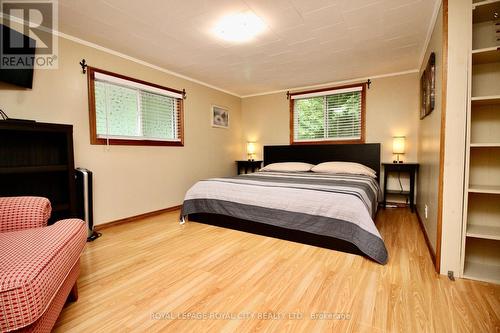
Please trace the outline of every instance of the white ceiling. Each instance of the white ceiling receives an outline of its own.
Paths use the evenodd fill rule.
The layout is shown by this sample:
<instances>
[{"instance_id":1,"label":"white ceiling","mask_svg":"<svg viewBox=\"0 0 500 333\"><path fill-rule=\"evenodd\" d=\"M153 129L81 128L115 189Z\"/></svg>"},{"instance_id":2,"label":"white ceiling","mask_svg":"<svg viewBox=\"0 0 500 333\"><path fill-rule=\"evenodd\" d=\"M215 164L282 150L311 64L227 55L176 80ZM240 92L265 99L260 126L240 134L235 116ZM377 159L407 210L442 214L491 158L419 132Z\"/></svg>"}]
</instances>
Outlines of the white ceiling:
<instances>
[{"instance_id":1,"label":"white ceiling","mask_svg":"<svg viewBox=\"0 0 500 333\"><path fill-rule=\"evenodd\" d=\"M89 0L83 1L59 0L59 31L125 54L178 73L241 95L247 95L289 88L384 74L416 69L425 44L437 0L181 0ZM252 11L266 23L267 29L252 41L240 44L222 41L213 35L212 30L219 19L225 15L248 10Z\"/></svg>"}]
</instances>

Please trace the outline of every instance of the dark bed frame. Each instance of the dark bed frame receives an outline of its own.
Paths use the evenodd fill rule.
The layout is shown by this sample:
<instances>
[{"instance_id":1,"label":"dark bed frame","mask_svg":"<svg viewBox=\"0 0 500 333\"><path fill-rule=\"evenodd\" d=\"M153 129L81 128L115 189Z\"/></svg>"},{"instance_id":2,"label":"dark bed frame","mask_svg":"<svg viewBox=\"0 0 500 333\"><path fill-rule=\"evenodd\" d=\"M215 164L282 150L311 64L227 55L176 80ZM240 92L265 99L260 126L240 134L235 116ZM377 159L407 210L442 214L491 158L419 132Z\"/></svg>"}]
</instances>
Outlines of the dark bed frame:
<instances>
[{"instance_id":1,"label":"dark bed frame","mask_svg":"<svg viewBox=\"0 0 500 333\"><path fill-rule=\"evenodd\" d=\"M316 164L332 161L355 162L367 166L376 171L377 179L380 179L380 143L370 143L368 144L341 144L319 145L299 145L277 146L264 146L264 165L282 162L302 162Z\"/></svg>"},{"instance_id":2,"label":"dark bed frame","mask_svg":"<svg viewBox=\"0 0 500 333\"><path fill-rule=\"evenodd\" d=\"M377 178L380 182L380 143L371 143L369 144L315 145L264 146L264 165L282 162L304 162L314 164L331 161L357 162L367 166L375 170L377 174ZM355 254L363 255L359 249L351 243L332 237L313 234L301 231L289 229L223 215L213 214L202 213L198 214L189 214L189 221L197 222L251 233L306 244Z\"/></svg>"}]
</instances>

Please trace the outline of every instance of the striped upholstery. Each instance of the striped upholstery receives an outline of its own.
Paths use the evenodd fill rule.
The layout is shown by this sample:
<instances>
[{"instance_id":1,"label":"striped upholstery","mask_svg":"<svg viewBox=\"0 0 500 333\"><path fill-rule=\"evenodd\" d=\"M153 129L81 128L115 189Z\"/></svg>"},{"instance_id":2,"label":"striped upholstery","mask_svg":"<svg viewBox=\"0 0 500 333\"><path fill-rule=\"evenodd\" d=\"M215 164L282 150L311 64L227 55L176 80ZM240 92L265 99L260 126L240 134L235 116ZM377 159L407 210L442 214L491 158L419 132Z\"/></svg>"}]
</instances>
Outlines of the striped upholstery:
<instances>
[{"instance_id":1,"label":"striped upholstery","mask_svg":"<svg viewBox=\"0 0 500 333\"><path fill-rule=\"evenodd\" d=\"M46 226L51 213L51 205L49 199L38 197L0 197L0 232L6 232Z\"/></svg>"},{"instance_id":2,"label":"striped upholstery","mask_svg":"<svg viewBox=\"0 0 500 333\"><path fill-rule=\"evenodd\" d=\"M2 204L0 208L1 223L5 223L7 215L14 216L16 223L6 222L10 225L9 230L13 228L18 231L0 232L0 332L11 331L23 328L28 329L28 324L33 328L50 325L48 320L42 326L38 326L34 323L41 318L45 320L58 317L49 311L54 308L53 302L60 296L62 288L71 276L71 272L77 268L80 255L85 245L87 236L84 222L78 219L71 219L59 221L53 225L41 228L24 229L24 225L40 226L44 225L50 212L50 205L48 201L31 198L26 198L27 202L35 202L38 208L32 209L24 216L13 209L2 205L7 202L15 204L19 208L24 209L26 202L19 198L9 199L2 198ZM30 223L25 216L32 216L38 219L37 223ZM4 208L10 213L5 213ZM46 210L48 206L48 215Z\"/></svg>"}]
</instances>

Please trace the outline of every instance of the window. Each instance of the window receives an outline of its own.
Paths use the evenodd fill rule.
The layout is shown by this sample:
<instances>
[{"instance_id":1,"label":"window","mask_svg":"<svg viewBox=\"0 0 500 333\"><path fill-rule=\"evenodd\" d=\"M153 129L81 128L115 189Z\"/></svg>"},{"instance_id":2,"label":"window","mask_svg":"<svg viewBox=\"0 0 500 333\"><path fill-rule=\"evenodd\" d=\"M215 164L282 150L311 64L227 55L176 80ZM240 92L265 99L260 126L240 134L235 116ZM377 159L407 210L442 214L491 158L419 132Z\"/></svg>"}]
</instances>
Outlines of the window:
<instances>
[{"instance_id":1,"label":"window","mask_svg":"<svg viewBox=\"0 0 500 333\"><path fill-rule=\"evenodd\" d=\"M360 85L356 85L310 91L290 94L290 139L292 144L311 143L364 143L365 105L365 84Z\"/></svg>"},{"instance_id":2,"label":"window","mask_svg":"<svg viewBox=\"0 0 500 333\"><path fill-rule=\"evenodd\" d=\"M183 92L108 72L89 67L88 72L91 144L136 145L166 145L183 146Z\"/></svg>"}]
</instances>

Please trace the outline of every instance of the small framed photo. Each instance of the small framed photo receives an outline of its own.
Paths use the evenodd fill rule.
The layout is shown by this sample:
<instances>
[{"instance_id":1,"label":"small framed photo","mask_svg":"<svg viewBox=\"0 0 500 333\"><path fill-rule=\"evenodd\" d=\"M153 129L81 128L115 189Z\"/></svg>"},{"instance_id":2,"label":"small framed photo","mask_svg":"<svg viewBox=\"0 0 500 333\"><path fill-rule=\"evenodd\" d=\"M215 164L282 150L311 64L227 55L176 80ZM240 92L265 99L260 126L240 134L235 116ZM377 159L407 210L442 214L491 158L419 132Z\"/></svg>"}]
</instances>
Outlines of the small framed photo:
<instances>
[{"instance_id":1,"label":"small framed photo","mask_svg":"<svg viewBox=\"0 0 500 333\"><path fill-rule=\"evenodd\" d=\"M229 110L225 108L220 106L212 105L212 118L211 116L212 127L225 128L229 128Z\"/></svg>"}]
</instances>

